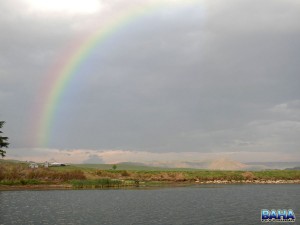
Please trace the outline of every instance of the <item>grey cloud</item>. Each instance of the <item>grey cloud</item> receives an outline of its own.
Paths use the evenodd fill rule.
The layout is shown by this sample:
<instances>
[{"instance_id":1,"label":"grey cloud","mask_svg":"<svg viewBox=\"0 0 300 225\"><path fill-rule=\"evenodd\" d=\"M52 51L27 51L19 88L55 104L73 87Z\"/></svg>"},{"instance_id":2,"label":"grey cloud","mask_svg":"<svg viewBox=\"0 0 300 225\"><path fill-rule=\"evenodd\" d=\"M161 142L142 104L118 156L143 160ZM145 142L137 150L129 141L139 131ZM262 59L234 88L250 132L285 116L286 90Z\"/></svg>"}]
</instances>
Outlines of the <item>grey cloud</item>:
<instances>
[{"instance_id":1,"label":"grey cloud","mask_svg":"<svg viewBox=\"0 0 300 225\"><path fill-rule=\"evenodd\" d=\"M79 69L68 90L63 97L63 103L59 109L49 147L58 148L126 149L142 151L165 152L172 151L176 152L193 151L205 152L238 151L279 151L296 152L299 148L299 103L300 99L299 82L299 35L300 5L294 1L208 1L203 5L190 7L162 9L144 16L121 29L94 50L87 60ZM12 21L7 14L0 24L6 34L1 36L0 48L6 53L1 55L0 71L1 80L0 103L5 106L0 115L8 121L7 130L16 146L21 148L26 142L26 120L29 116L28 107L35 103L33 99L42 80L42 75L53 63L62 49L72 37L83 34L90 27L95 25L100 15L65 17L61 15L57 18L40 16L37 22L35 15L20 13L12 3L8 8L17 15L22 14L24 20L19 24ZM124 7L119 1L110 4L106 0L104 13ZM20 123L24 128L19 130Z\"/></svg>"}]
</instances>

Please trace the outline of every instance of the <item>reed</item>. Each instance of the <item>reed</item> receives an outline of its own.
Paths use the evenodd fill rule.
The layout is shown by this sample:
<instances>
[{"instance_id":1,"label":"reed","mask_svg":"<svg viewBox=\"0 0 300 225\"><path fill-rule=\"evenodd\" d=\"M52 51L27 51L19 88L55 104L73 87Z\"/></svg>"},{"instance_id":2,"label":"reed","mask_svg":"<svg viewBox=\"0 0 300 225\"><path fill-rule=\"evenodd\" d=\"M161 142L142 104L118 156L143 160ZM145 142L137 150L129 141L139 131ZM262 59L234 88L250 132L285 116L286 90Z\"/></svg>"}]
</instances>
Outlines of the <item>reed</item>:
<instances>
[{"instance_id":1,"label":"reed","mask_svg":"<svg viewBox=\"0 0 300 225\"><path fill-rule=\"evenodd\" d=\"M86 188L102 188L117 187L134 186L136 182L132 181L126 181L114 179L98 179L96 180L72 180L70 183L72 184L73 188L81 189Z\"/></svg>"},{"instance_id":2,"label":"reed","mask_svg":"<svg viewBox=\"0 0 300 225\"><path fill-rule=\"evenodd\" d=\"M71 180L78 179L82 180L86 179L84 172L78 169L73 170L69 171L60 171L52 170L48 168L43 168L31 169L27 167L18 165L0 165L0 181L6 181L1 183L0 184L6 183L10 183L7 181L15 181L17 182L29 180L49 181L58 182L63 182Z\"/></svg>"}]
</instances>

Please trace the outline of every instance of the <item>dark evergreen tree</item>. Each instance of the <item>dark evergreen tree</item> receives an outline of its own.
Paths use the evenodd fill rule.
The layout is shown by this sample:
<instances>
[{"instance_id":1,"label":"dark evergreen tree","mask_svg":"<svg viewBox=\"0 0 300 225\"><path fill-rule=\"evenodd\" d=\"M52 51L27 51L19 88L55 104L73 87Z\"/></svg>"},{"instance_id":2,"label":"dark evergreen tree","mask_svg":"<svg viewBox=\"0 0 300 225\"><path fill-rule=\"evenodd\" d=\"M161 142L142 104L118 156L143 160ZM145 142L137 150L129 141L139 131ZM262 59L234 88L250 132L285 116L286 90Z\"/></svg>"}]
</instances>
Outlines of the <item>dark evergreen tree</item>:
<instances>
[{"instance_id":1,"label":"dark evergreen tree","mask_svg":"<svg viewBox=\"0 0 300 225\"><path fill-rule=\"evenodd\" d=\"M5 157L6 151L5 151L1 148L8 148L9 144L7 141L8 139L8 137L3 137L1 134L2 133L4 133L0 130L0 156L3 157L1 158ZM4 121L0 121L0 129L3 127L4 123L5 123Z\"/></svg>"}]
</instances>

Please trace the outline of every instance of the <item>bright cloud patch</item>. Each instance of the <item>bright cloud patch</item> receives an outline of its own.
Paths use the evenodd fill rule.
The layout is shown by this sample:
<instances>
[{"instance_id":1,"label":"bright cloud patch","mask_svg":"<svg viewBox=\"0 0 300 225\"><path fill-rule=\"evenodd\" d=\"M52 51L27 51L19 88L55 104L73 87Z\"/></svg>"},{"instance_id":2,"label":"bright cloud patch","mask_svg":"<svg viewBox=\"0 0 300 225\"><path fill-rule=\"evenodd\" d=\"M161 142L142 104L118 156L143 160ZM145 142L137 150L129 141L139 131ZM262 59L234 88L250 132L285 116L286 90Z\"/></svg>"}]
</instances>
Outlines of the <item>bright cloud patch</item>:
<instances>
[{"instance_id":1,"label":"bright cloud patch","mask_svg":"<svg viewBox=\"0 0 300 225\"><path fill-rule=\"evenodd\" d=\"M260 153L250 151L246 152L213 152L209 153L193 152L168 152L162 153L122 150L102 150L80 149L45 149L41 148L29 149L10 149L7 159L14 159L18 160L42 162L47 161L57 161L65 163L108 163L108 164L124 162L136 162L149 164L158 166L164 163L170 164L174 167L188 167L183 163L188 162L201 162L214 159L226 158L242 162L250 162L279 161L292 162L300 157L299 153L282 154L281 152L273 152L273 153L261 151Z\"/></svg>"},{"instance_id":2,"label":"bright cloud patch","mask_svg":"<svg viewBox=\"0 0 300 225\"><path fill-rule=\"evenodd\" d=\"M100 2L96 0L84 0L86 1L78 0L50 0L52 1L44 0L26 0L30 5L30 6L33 10L40 11L61 11L73 13L93 13L97 11L101 8Z\"/></svg>"}]
</instances>

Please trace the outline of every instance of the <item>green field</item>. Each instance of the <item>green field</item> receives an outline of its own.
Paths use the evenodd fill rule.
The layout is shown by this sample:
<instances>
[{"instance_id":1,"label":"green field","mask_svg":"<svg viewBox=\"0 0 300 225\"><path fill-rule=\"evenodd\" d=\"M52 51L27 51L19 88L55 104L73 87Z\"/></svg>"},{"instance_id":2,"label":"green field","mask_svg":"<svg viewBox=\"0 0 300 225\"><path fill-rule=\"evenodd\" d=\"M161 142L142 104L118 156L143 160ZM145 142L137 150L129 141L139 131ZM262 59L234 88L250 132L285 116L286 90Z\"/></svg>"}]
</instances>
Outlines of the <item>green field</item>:
<instances>
[{"instance_id":1,"label":"green field","mask_svg":"<svg viewBox=\"0 0 300 225\"><path fill-rule=\"evenodd\" d=\"M179 169L151 167L140 165L135 165L123 163L116 165L116 169L113 169L113 165L107 164L79 164L57 167L43 168L41 164L39 168L33 169L28 167L29 164L25 162L6 160L0 160L0 185L42 185L63 184L70 185L75 188L83 188L92 187L96 188L103 187L114 187L135 186L141 183L149 184L168 183L180 183L211 182L220 181L237 182L248 181L246 182L267 181L295 181L300 180L300 170L276 170L254 171L227 171L211 170L189 169L183 168Z\"/></svg>"}]
</instances>

